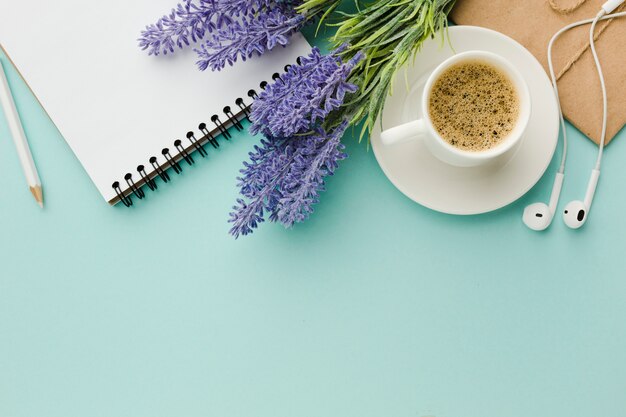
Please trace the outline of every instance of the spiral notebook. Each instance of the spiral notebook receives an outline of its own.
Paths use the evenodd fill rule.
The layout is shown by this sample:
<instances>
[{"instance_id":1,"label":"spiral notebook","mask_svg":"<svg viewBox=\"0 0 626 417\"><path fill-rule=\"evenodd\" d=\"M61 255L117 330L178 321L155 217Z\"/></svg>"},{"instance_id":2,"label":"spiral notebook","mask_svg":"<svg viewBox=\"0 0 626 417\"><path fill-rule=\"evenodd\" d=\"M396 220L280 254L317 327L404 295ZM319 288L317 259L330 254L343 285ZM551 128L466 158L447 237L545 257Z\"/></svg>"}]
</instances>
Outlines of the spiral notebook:
<instances>
[{"instance_id":1,"label":"spiral notebook","mask_svg":"<svg viewBox=\"0 0 626 417\"><path fill-rule=\"evenodd\" d=\"M178 50L172 55L154 57L139 49L137 39L142 29L175 7L177 0L32 0L28 1L4 1L0 9L0 43L74 152L106 201L112 204L121 202L127 205L145 196L145 190L157 188L157 176L167 182L187 165L199 160L229 136L228 128L242 129L240 118L247 116L247 109L261 83L284 71L284 67L310 51L310 47L300 34L294 36L289 47L276 49L266 55L237 63L221 72L199 71L195 65L196 57L192 49Z\"/></svg>"}]
</instances>

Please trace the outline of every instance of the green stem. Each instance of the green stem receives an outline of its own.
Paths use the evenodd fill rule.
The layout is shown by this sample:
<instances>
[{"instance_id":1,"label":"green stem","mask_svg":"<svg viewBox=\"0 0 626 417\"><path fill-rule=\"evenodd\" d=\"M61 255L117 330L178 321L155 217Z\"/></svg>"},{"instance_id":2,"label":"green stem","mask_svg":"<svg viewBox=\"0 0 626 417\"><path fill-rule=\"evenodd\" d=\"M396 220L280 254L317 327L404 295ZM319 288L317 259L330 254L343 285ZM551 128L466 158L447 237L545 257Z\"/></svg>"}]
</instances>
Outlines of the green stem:
<instances>
[{"instance_id":1,"label":"green stem","mask_svg":"<svg viewBox=\"0 0 626 417\"><path fill-rule=\"evenodd\" d=\"M338 27L332 40L334 48L347 42L351 47L342 54L342 59L349 59L360 50L366 53L366 59L356 66L348 80L359 87L359 91L350 97L342 107L331 114L326 123L329 127L345 117L355 123L365 120L362 136L370 132L383 109L385 100L389 94L397 70L419 51L424 41L443 31L447 26L447 17L456 0L376 0L353 13L340 13L344 18L340 23L329 25ZM313 15L325 17L339 6L341 0L307 0L297 10L307 16Z\"/></svg>"}]
</instances>

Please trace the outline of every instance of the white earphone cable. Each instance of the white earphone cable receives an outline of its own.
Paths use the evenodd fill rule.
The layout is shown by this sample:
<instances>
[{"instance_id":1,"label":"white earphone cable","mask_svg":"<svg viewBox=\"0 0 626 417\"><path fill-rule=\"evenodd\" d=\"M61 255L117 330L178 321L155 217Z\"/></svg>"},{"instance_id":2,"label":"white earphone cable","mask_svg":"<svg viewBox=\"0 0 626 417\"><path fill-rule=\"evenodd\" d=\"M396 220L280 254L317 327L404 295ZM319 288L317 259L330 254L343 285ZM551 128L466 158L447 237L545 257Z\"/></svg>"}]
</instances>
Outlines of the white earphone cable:
<instances>
[{"instance_id":1,"label":"white earphone cable","mask_svg":"<svg viewBox=\"0 0 626 417\"><path fill-rule=\"evenodd\" d=\"M595 169L600 170L604 147L605 143L607 123L608 113L607 93L602 68L596 51L594 35L597 22L604 17L606 11L601 10L592 22L589 34L591 51L596 65L601 86L603 98L603 115L601 136L598 154Z\"/></svg>"},{"instance_id":2,"label":"white earphone cable","mask_svg":"<svg viewBox=\"0 0 626 417\"><path fill-rule=\"evenodd\" d=\"M563 149L560 167L558 173L564 173L567 154L567 139L566 126L560 102L558 87L552 59L552 50L554 42L565 32L570 29L577 26L577 24L571 24L558 31L551 39L548 46L548 64L553 88L557 102L563 140Z\"/></svg>"},{"instance_id":3,"label":"white earphone cable","mask_svg":"<svg viewBox=\"0 0 626 417\"><path fill-rule=\"evenodd\" d=\"M552 60L552 50L554 42L564 33L570 29L588 24L592 24L590 32L590 41L591 51L598 70L603 96L603 104L604 106L601 138L596 165L596 170L600 168L605 141L607 118L607 94L603 75L595 47L594 33L597 22L603 20L626 16L626 12L622 12L606 15L603 10L594 18L588 19L573 23L564 27L555 34L551 39L548 46L548 62L551 79L557 101L563 138L563 152L558 173L564 173L567 154L567 136L565 122L560 102L557 82Z\"/></svg>"}]
</instances>

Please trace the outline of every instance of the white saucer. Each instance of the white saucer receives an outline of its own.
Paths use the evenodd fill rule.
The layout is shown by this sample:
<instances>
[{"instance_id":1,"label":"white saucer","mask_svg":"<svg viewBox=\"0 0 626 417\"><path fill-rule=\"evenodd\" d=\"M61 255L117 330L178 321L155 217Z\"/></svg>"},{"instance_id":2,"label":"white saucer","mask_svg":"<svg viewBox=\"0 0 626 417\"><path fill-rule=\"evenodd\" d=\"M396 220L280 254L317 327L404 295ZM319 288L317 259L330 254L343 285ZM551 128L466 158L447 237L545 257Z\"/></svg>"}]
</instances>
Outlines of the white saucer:
<instances>
[{"instance_id":1,"label":"white saucer","mask_svg":"<svg viewBox=\"0 0 626 417\"><path fill-rule=\"evenodd\" d=\"M441 37L426 41L412 64L407 65L397 73L393 87L393 94L387 98L382 115L383 128L389 128L422 116L420 99L426 79L438 64L454 54L470 50L484 50L499 54L516 66L528 83L532 101L532 111L528 127L521 144L513 155L486 166L467 168L455 167L442 162L435 157L418 140L390 146L382 146L380 138L380 122L371 134L371 143L378 162L387 177L405 195L421 205L440 212L463 215L476 214L492 211L509 204L522 196L539 181L552 159L558 139L558 108L550 81L540 63L522 46L507 36L488 29L468 26L455 26L448 29L449 43L442 44Z\"/></svg>"}]
</instances>

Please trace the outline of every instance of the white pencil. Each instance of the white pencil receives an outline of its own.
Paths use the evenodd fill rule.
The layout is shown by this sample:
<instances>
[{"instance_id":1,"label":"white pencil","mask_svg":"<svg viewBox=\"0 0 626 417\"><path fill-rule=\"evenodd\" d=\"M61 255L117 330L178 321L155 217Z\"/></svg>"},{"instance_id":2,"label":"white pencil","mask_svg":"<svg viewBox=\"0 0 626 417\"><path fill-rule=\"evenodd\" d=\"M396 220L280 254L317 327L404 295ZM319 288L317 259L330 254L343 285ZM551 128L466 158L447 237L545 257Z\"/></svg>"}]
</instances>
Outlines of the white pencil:
<instances>
[{"instance_id":1,"label":"white pencil","mask_svg":"<svg viewBox=\"0 0 626 417\"><path fill-rule=\"evenodd\" d=\"M2 63L0 61L0 101L6 118L8 122L9 129L13 138L28 185L32 194L39 205L43 208L43 193L41 183L28 143L22 124L20 120Z\"/></svg>"}]
</instances>

